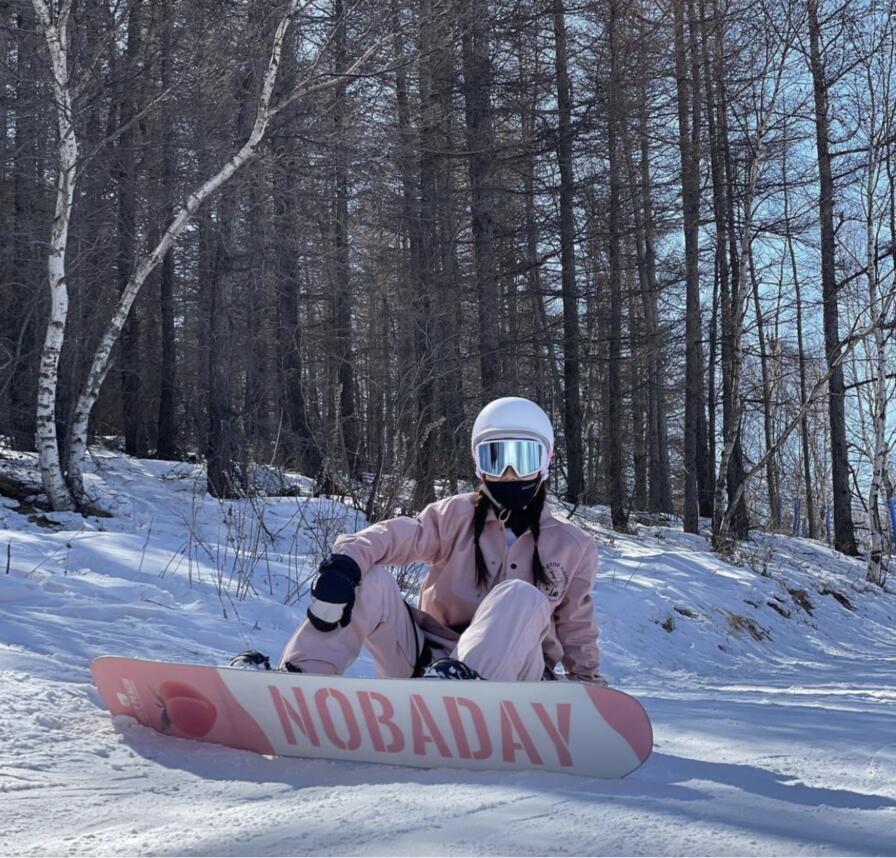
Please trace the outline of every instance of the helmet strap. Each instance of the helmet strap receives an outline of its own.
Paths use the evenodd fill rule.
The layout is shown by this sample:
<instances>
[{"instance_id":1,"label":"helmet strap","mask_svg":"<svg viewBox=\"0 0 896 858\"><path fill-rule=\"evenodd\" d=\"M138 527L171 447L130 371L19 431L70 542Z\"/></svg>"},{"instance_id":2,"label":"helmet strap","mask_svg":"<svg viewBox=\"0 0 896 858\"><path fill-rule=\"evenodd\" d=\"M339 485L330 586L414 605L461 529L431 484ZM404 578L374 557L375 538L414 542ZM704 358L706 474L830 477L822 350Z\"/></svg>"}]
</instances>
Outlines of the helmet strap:
<instances>
[{"instance_id":1,"label":"helmet strap","mask_svg":"<svg viewBox=\"0 0 896 858\"><path fill-rule=\"evenodd\" d=\"M510 511L505 509L493 496L487 487L485 479L482 478L480 487L483 492L489 499L500 513L507 513L508 517Z\"/></svg>"},{"instance_id":2,"label":"helmet strap","mask_svg":"<svg viewBox=\"0 0 896 858\"><path fill-rule=\"evenodd\" d=\"M503 506L499 501L497 501L487 487L486 481L483 477L481 480L481 489L493 504L496 508L498 518L502 523L506 523L510 516L512 511ZM544 475L539 473L539 481L533 494L533 499L538 493L544 481ZM529 508L527 504L523 509Z\"/></svg>"}]
</instances>

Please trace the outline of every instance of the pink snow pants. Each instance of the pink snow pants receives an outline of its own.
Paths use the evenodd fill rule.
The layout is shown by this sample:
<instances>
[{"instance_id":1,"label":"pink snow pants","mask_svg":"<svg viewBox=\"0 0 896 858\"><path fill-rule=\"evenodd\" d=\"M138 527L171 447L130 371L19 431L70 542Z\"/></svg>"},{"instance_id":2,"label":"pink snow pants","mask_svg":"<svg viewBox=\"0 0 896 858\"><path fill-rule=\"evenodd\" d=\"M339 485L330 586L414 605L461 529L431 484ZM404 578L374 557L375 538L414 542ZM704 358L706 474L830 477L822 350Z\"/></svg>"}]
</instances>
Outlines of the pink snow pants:
<instances>
[{"instance_id":1,"label":"pink snow pants","mask_svg":"<svg viewBox=\"0 0 896 858\"><path fill-rule=\"evenodd\" d=\"M358 657L363 645L370 651L381 677L410 678L424 642L424 633L413 621L394 578L384 566L372 566L356 590L356 600L349 625L329 632L317 631L307 619L288 642L281 658L281 664L288 661L308 673L325 675L342 674ZM545 669L542 642L550 627L551 607L547 598L538 588L522 580L511 579L499 583L486 595L473 616L470 626L456 640L427 637L436 658L448 654L476 670L485 679L495 681L537 681L542 679Z\"/></svg>"}]
</instances>

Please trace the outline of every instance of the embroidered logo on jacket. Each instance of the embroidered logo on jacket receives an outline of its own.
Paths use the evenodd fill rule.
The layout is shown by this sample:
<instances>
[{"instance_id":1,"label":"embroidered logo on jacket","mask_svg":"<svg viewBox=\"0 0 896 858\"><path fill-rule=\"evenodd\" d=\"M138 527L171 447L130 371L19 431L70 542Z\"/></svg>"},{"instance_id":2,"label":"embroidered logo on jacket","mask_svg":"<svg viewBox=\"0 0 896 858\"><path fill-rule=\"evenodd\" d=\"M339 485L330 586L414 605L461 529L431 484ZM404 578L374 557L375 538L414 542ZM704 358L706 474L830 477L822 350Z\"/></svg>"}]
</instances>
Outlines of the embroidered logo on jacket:
<instances>
[{"instance_id":1,"label":"embroidered logo on jacket","mask_svg":"<svg viewBox=\"0 0 896 858\"><path fill-rule=\"evenodd\" d=\"M551 602L559 601L566 592L567 584L567 577L566 572L562 564L556 561L548 561L543 564L545 575L547 582L539 585L540 588Z\"/></svg>"}]
</instances>

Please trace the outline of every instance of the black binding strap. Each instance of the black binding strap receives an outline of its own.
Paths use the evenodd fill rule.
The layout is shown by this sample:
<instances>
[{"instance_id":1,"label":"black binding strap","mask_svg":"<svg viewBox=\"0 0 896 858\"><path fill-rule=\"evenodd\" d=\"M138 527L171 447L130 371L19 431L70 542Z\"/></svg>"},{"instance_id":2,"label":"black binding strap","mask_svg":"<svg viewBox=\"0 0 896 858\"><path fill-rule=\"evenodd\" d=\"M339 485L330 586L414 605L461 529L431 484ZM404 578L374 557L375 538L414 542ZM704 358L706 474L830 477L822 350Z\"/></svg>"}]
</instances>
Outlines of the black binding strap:
<instances>
[{"instance_id":1,"label":"black binding strap","mask_svg":"<svg viewBox=\"0 0 896 858\"><path fill-rule=\"evenodd\" d=\"M418 678L422 677L425 670L432 661L433 654L428 642L424 639L421 648L419 632L411 607L407 602L403 602L408 611L410 621L414 632L416 659L411 678Z\"/></svg>"}]
</instances>

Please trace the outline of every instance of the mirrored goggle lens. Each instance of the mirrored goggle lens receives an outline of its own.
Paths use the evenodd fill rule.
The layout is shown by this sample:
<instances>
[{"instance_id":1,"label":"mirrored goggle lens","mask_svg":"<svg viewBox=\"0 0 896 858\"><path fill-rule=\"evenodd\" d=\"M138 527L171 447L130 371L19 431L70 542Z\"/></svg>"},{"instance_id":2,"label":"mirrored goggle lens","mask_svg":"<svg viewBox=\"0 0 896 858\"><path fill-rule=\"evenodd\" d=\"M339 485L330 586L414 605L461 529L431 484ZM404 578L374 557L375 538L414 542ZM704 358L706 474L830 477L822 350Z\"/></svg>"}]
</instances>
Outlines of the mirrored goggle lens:
<instances>
[{"instance_id":1,"label":"mirrored goggle lens","mask_svg":"<svg viewBox=\"0 0 896 858\"><path fill-rule=\"evenodd\" d=\"M485 441L477 446L477 459L479 468L483 473L495 476L501 476L508 466L512 466L518 477L528 476L541 470L545 448L539 442L530 440L505 440Z\"/></svg>"}]
</instances>

